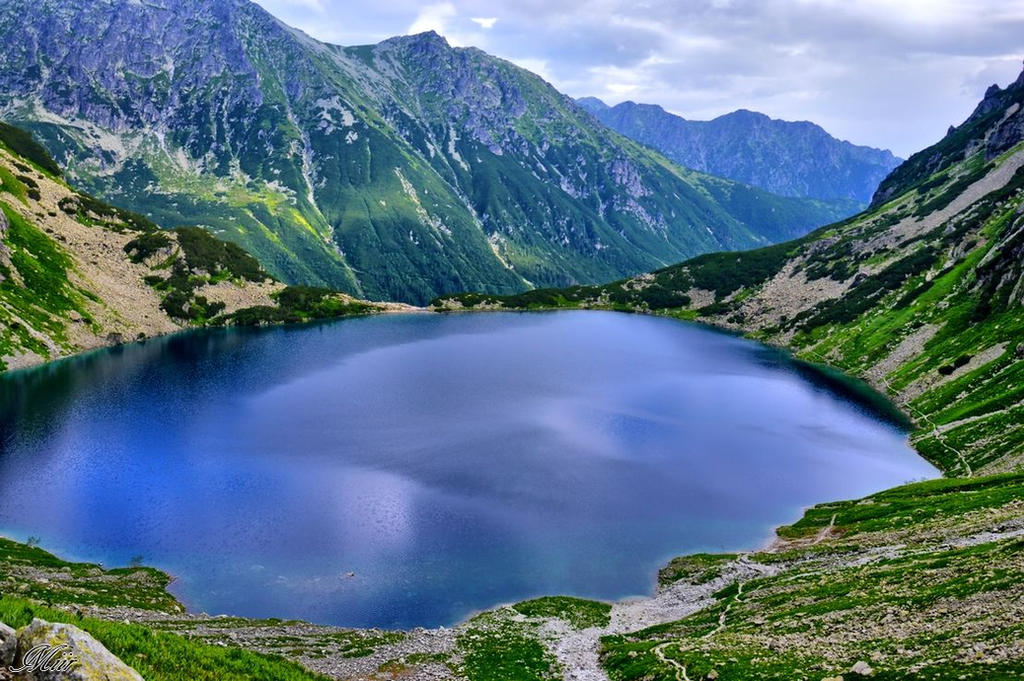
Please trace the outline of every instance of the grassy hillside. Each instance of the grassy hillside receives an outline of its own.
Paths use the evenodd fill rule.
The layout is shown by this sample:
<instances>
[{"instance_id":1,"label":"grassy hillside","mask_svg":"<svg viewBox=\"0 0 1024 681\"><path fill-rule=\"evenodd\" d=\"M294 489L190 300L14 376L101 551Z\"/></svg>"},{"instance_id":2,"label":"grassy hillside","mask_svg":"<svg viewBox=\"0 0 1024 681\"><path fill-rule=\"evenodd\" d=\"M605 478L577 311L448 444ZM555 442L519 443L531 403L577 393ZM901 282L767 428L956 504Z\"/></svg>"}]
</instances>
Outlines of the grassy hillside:
<instances>
[{"instance_id":1,"label":"grassy hillside","mask_svg":"<svg viewBox=\"0 0 1024 681\"><path fill-rule=\"evenodd\" d=\"M856 679L858 662L871 669L870 678L892 680L1006 680L1024 678L1024 609L1024 474L1011 474L976 480L940 480L897 488L861 500L823 504L808 511L796 524L779 529L780 538L770 550L744 556L750 577L724 583L717 581L712 604L687 617L638 631L604 637L601 642L602 663L613 681L699 679L748 680L777 679ZM716 573L693 576L694 581L714 582Z\"/></svg>"},{"instance_id":2,"label":"grassy hillside","mask_svg":"<svg viewBox=\"0 0 1024 681\"><path fill-rule=\"evenodd\" d=\"M194 226L163 231L147 218L112 206L69 188L52 158L24 131L5 125L0 126L0 370L23 367L97 347L136 340L191 327L215 324L251 324L306 320L382 311L389 306L368 303L325 289L283 285L272 278L253 257L233 243L223 241Z\"/></svg>"}]
</instances>

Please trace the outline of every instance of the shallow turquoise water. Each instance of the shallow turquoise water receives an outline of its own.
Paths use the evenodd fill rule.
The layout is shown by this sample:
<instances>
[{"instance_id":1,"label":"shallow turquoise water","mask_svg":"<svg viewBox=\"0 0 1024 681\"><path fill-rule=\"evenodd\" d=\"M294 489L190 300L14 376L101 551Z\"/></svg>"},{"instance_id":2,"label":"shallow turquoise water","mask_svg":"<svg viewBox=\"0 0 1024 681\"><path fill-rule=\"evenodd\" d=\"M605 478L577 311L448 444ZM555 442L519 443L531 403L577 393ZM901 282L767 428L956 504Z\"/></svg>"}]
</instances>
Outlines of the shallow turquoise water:
<instances>
[{"instance_id":1,"label":"shallow turquoise water","mask_svg":"<svg viewBox=\"0 0 1024 681\"><path fill-rule=\"evenodd\" d=\"M777 351L700 327L662 319L602 312L562 312L549 314L408 315L366 318L305 327L197 332L105 351L0 378L0 528L14 537L39 536L47 548L78 559L125 565L135 555L178 576L174 590L192 609L250 616L292 617L340 625L406 627L451 624L477 609L546 593L614 598L651 592L657 568L674 554L755 547L811 503L862 495L936 472L909 448L900 429L819 383Z\"/></svg>"}]
</instances>

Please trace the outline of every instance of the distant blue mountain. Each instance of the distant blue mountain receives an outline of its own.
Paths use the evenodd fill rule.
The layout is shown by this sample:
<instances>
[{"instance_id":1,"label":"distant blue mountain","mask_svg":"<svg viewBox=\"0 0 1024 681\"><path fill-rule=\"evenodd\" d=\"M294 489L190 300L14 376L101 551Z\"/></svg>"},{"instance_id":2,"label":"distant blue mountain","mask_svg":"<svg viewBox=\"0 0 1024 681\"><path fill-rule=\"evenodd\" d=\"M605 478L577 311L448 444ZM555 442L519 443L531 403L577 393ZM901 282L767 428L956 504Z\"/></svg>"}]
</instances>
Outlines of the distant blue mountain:
<instances>
[{"instance_id":1,"label":"distant blue mountain","mask_svg":"<svg viewBox=\"0 0 1024 681\"><path fill-rule=\"evenodd\" d=\"M739 110L708 121L691 121L670 113L659 106L628 101L612 107L594 97L583 97L576 102L600 121L624 135L661 152L674 161L692 169L738 181L781 195L830 201L849 199L862 206L867 205L881 181L902 161L890 152L838 140L814 123L776 120L757 112Z\"/></svg>"}]
</instances>

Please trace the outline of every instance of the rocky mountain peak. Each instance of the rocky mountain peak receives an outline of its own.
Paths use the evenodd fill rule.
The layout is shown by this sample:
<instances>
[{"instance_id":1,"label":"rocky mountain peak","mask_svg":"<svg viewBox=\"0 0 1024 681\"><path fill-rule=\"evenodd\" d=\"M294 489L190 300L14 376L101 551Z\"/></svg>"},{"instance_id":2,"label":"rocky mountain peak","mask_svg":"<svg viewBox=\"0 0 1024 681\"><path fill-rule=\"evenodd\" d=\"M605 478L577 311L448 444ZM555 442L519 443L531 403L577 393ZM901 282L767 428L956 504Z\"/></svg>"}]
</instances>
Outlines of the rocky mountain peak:
<instances>
[{"instance_id":1,"label":"rocky mountain peak","mask_svg":"<svg viewBox=\"0 0 1024 681\"><path fill-rule=\"evenodd\" d=\"M879 205L923 182L936 173L940 172L980 152L984 152L986 160L992 160L1024 140L1024 71L1016 80L1003 89L995 83L987 88L983 98L969 117L960 125L950 127L945 137L940 142L913 155L882 182L872 201L872 205Z\"/></svg>"},{"instance_id":2,"label":"rocky mountain peak","mask_svg":"<svg viewBox=\"0 0 1024 681\"><path fill-rule=\"evenodd\" d=\"M429 46L435 48L449 48L451 47L446 38L432 29L418 33L393 37L383 42L403 43L408 45Z\"/></svg>"},{"instance_id":3,"label":"rocky mountain peak","mask_svg":"<svg viewBox=\"0 0 1024 681\"><path fill-rule=\"evenodd\" d=\"M596 97L586 96L576 99L576 103L582 108L592 113L596 111L604 110L610 108L604 101Z\"/></svg>"}]
</instances>

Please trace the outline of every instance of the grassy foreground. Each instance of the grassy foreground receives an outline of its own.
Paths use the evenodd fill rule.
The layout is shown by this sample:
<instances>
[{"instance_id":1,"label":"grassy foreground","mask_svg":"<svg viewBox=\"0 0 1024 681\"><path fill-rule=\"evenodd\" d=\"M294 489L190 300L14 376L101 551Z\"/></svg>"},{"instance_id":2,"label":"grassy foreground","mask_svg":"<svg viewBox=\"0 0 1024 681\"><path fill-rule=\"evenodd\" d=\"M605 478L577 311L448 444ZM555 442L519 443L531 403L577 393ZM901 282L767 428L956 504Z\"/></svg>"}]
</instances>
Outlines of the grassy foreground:
<instances>
[{"instance_id":1,"label":"grassy foreground","mask_svg":"<svg viewBox=\"0 0 1024 681\"><path fill-rule=\"evenodd\" d=\"M750 554L744 559L765 569L752 579L733 581L714 593L715 603L687 618L601 639L602 660L612 680L700 678L716 677L729 680L857 678L851 671L859 661L872 668L872 679L1024 679L1024 473L973 479L945 479L899 487L861 500L822 504L811 509L796 523L779 529L779 540L770 551ZM707 572L696 579L715 578Z\"/></svg>"}]
</instances>

